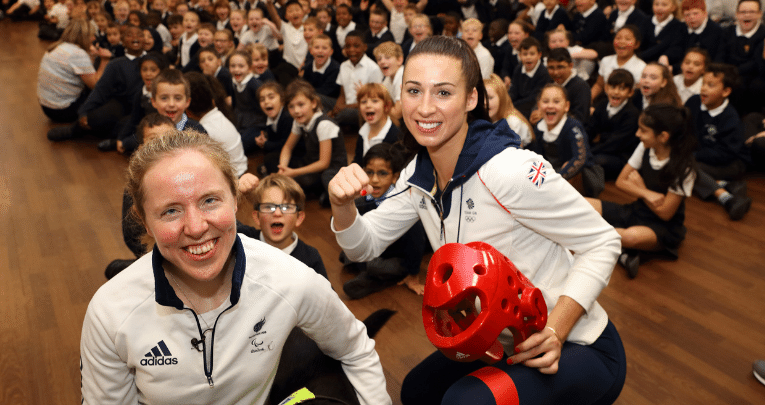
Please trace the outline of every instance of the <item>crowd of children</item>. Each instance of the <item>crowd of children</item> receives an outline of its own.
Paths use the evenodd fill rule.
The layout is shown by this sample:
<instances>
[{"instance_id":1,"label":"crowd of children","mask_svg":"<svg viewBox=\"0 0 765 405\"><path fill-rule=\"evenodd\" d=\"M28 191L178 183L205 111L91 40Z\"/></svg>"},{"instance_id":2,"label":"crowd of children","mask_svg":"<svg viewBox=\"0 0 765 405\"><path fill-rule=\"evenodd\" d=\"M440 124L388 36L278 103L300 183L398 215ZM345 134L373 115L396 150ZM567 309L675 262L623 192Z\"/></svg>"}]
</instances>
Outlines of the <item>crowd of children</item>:
<instances>
[{"instance_id":1,"label":"crowd of children","mask_svg":"<svg viewBox=\"0 0 765 405\"><path fill-rule=\"evenodd\" d=\"M588 197L597 197L606 180L643 202L618 211L610 204L593 203L622 233L626 255L620 260L634 277L639 261L636 251L674 250L682 239L683 199L693 191L701 198L719 201L733 221L743 218L751 205L743 178L749 170L762 170L765 153L765 100L760 95L765 88L765 29L759 0L739 0L733 14L711 13L703 0L657 0L642 5L633 0L610 2L538 0L519 1L293 0L238 1L118 0L3 0L1 10L12 19L40 19L40 39L58 41L49 52L88 52L94 67L71 66L62 56L45 59L38 84L41 106L50 118L68 124L51 130L47 137L54 142L88 135L100 138L99 149L130 154L139 146L147 117L164 116L177 128L201 129L225 145L239 174L250 187L258 182L248 171L247 156L263 154L262 165L250 171L262 178L276 173L295 180L308 197L326 202L326 186L338 170L354 161L379 179L385 171L392 180L400 168L397 157L385 158L399 149L379 151L379 144L395 144L406 130L400 122L403 64L415 45L431 35L461 36L476 54L486 87L488 113L495 124L503 120L520 136L521 145L544 156L553 168ZM284 198L260 190L268 208L256 209L256 223L267 224L266 216L301 214L302 198L279 182L269 187L283 188ZM377 289L363 284L376 277L362 271L348 291L357 298ZM74 69L66 80L81 81L66 98L51 100L62 86L63 68ZM404 281L415 291L422 292L409 269L379 284ZM357 138L352 160L346 154L345 137ZM362 205L385 198L386 189L371 197ZM275 228L261 234L269 242Z\"/></svg>"}]
</instances>

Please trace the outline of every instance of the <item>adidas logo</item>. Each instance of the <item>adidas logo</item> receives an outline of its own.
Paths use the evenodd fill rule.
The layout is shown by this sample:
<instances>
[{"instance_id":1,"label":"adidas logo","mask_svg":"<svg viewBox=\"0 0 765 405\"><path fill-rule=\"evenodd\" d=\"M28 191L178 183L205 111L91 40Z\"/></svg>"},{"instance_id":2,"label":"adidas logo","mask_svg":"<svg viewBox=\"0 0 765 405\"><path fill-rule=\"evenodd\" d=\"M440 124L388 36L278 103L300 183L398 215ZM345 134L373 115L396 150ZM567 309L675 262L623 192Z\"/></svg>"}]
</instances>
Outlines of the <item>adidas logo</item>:
<instances>
[{"instance_id":1,"label":"adidas logo","mask_svg":"<svg viewBox=\"0 0 765 405\"><path fill-rule=\"evenodd\" d=\"M159 341L157 345L153 347L150 351L145 354L145 358L140 361L141 366L168 365L173 365L178 364L178 359L173 357L169 349L163 341Z\"/></svg>"},{"instance_id":2,"label":"adidas logo","mask_svg":"<svg viewBox=\"0 0 765 405\"><path fill-rule=\"evenodd\" d=\"M470 357L469 355L461 353L462 352L456 352L456 353L455 357L459 360L461 360Z\"/></svg>"}]
</instances>

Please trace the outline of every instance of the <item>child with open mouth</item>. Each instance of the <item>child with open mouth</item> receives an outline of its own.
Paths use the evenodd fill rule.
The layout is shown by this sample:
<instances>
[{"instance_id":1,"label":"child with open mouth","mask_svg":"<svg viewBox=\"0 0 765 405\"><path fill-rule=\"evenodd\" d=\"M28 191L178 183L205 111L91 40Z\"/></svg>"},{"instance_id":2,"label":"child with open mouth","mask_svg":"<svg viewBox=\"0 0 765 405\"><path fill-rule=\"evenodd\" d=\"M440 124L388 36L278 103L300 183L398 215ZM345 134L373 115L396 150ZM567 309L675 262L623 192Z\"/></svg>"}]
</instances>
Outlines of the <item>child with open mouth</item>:
<instances>
[{"instance_id":1,"label":"child with open mouth","mask_svg":"<svg viewBox=\"0 0 765 405\"><path fill-rule=\"evenodd\" d=\"M380 143L386 143L393 144L400 138L400 132L398 127L394 125L389 114L393 104L392 100L386 88L382 85L378 83L371 83L363 85L358 91L359 109L363 124L359 131L359 135L356 142L355 156L353 162L361 164L364 156L369 149L373 146Z\"/></svg>"}]
</instances>

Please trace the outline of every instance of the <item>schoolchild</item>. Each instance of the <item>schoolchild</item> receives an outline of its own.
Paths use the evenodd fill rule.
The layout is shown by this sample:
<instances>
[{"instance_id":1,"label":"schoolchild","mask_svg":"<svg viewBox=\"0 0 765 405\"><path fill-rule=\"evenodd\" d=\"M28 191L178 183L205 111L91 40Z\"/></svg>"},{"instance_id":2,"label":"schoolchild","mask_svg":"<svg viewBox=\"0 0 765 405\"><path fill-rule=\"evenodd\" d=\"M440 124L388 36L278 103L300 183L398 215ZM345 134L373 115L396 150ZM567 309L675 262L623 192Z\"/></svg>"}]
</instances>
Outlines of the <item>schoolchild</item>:
<instances>
[{"instance_id":1,"label":"schoolchild","mask_svg":"<svg viewBox=\"0 0 765 405\"><path fill-rule=\"evenodd\" d=\"M686 26L677 18L680 16L677 0L653 0L653 16L651 20L653 31L653 35L643 43L643 47L640 55L643 60L647 62L657 61L667 66L671 66L679 63L682 59L684 50Z\"/></svg>"},{"instance_id":2,"label":"schoolchild","mask_svg":"<svg viewBox=\"0 0 765 405\"><path fill-rule=\"evenodd\" d=\"M482 78L486 79L493 73L495 61L489 50L484 47L481 42L483 38L483 24L478 20L474 18L466 19L462 24L462 37L471 47L476 54L481 67Z\"/></svg>"},{"instance_id":3,"label":"schoolchild","mask_svg":"<svg viewBox=\"0 0 765 405\"><path fill-rule=\"evenodd\" d=\"M507 37L512 49L505 54L500 73L500 74L508 90L511 86L512 77L517 66L521 65L520 58L520 45L522 41L532 35L534 27L526 21L520 20L514 20L508 27Z\"/></svg>"},{"instance_id":4,"label":"schoolchild","mask_svg":"<svg viewBox=\"0 0 765 405\"><path fill-rule=\"evenodd\" d=\"M615 2L615 6L608 17L608 20L611 27L611 32L614 37L621 29L628 25L634 25L639 33L639 41L650 41L653 34L653 28L650 17L641 10L636 8L637 0L619 0Z\"/></svg>"},{"instance_id":5,"label":"schoolchild","mask_svg":"<svg viewBox=\"0 0 765 405\"><path fill-rule=\"evenodd\" d=\"M341 64L336 83L341 86L340 93L333 110L328 113L340 125L347 125L354 126L358 124L358 103L356 95L356 88L360 85L376 82L381 83L384 77L378 65L366 55L367 45L364 41L364 34L357 30L346 34L344 51L348 59Z\"/></svg>"},{"instance_id":6,"label":"schoolchild","mask_svg":"<svg viewBox=\"0 0 765 405\"><path fill-rule=\"evenodd\" d=\"M212 76L218 80L227 96L226 103L228 106L232 106L234 91L232 76L227 67L223 66L223 62L214 46L208 46L199 50L198 54L199 58L199 65L203 74Z\"/></svg>"},{"instance_id":7,"label":"schoolchild","mask_svg":"<svg viewBox=\"0 0 765 405\"><path fill-rule=\"evenodd\" d=\"M369 58L374 58L373 51L375 47L384 42L391 41L395 42L393 34L388 30L388 21L389 13L383 8L378 7L370 11L369 20L369 27L364 36L364 41L367 45L367 49L366 53Z\"/></svg>"},{"instance_id":8,"label":"schoolchild","mask_svg":"<svg viewBox=\"0 0 765 405\"><path fill-rule=\"evenodd\" d=\"M171 35L171 51L165 52L165 56L175 65L177 62L179 51L180 37L184 34L183 17L177 14L172 14L167 18L168 29Z\"/></svg>"},{"instance_id":9,"label":"schoolchild","mask_svg":"<svg viewBox=\"0 0 765 405\"><path fill-rule=\"evenodd\" d=\"M483 81L486 88L488 113L490 119L493 124L503 119L507 121L508 125L520 138L520 146L525 147L533 141L534 137L534 131L532 126L526 118L514 107L513 103L504 86L503 82L498 75L492 74L489 79Z\"/></svg>"},{"instance_id":10,"label":"schoolchild","mask_svg":"<svg viewBox=\"0 0 765 405\"><path fill-rule=\"evenodd\" d=\"M572 67L575 73L585 81L589 81L595 70L596 65L598 61L598 53L593 49L587 49L577 45L572 45L573 37L571 32L565 30L557 29L552 31L548 31L545 37L545 41L548 51L552 51L553 49L562 48L567 50L573 63Z\"/></svg>"},{"instance_id":11,"label":"schoolchild","mask_svg":"<svg viewBox=\"0 0 765 405\"><path fill-rule=\"evenodd\" d=\"M213 41L215 49L221 59L223 67L227 65L228 57L234 52L236 48L234 44L234 36L232 30L227 29L216 31L213 37Z\"/></svg>"},{"instance_id":12,"label":"schoolchild","mask_svg":"<svg viewBox=\"0 0 765 405\"><path fill-rule=\"evenodd\" d=\"M746 183L741 178L745 172L749 156L745 146L743 124L728 98L737 83L738 77L735 66L713 63L708 66L703 78L700 95L691 97L685 104L691 112L698 144L695 156L697 163L697 178L693 191L704 200L714 197L725 209L731 220L740 220L748 211L751 205L751 200L746 194Z\"/></svg>"},{"instance_id":13,"label":"schoolchild","mask_svg":"<svg viewBox=\"0 0 765 405\"><path fill-rule=\"evenodd\" d=\"M297 259L324 277L328 278L326 270L318 250L304 242L295 231L299 228L305 219L305 194L300 186L292 178L279 174L270 174L259 181L258 186L250 193L254 206L252 217L256 227L251 227L244 225L237 226L237 231L255 239L259 240L277 248Z\"/></svg>"},{"instance_id":14,"label":"schoolchild","mask_svg":"<svg viewBox=\"0 0 765 405\"><path fill-rule=\"evenodd\" d=\"M308 192L317 192L326 193L328 183L337 172L348 163L344 140L340 133L340 128L325 114L321 110L321 101L314 89L301 78L291 83L286 90L285 102L294 121L290 134L281 151L278 168L280 173L293 178ZM301 155L295 154L295 148L301 140L305 146L305 153ZM323 205L325 197L321 198Z\"/></svg>"},{"instance_id":15,"label":"schoolchild","mask_svg":"<svg viewBox=\"0 0 765 405\"><path fill-rule=\"evenodd\" d=\"M494 65L493 73L500 74L503 62L506 54L511 51L512 48L507 38L507 30L509 26L509 21L504 18L498 18L491 21L488 26L487 33L487 38L484 42L484 47L488 49L495 62Z\"/></svg>"},{"instance_id":16,"label":"schoolchild","mask_svg":"<svg viewBox=\"0 0 765 405\"><path fill-rule=\"evenodd\" d=\"M708 52L704 49L696 47L692 47L687 50L680 66L680 73L674 76L673 79L679 95L683 104L692 96L700 93L702 82L702 78L707 66L710 62L710 57Z\"/></svg>"},{"instance_id":17,"label":"schoolchild","mask_svg":"<svg viewBox=\"0 0 765 405\"><path fill-rule=\"evenodd\" d=\"M154 52L148 52L142 59L140 63L140 73L143 83L143 88L136 95L129 121L124 127L116 140L116 145L112 146L109 142L112 140L106 140L99 144L99 150L106 151L115 149L119 152L125 154L131 154L140 144L135 134L139 123L148 114L157 112L151 103L152 93L152 84L154 79L159 75L162 70L168 68L168 62L162 54Z\"/></svg>"},{"instance_id":18,"label":"schoolchild","mask_svg":"<svg viewBox=\"0 0 765 405\"><path fill-rule=\"evenodd\" d=\"M59 39L69 21L69 12L67 7L62 3L60 3L55 0L44 0L43 4L45 11L43 18L39 25L38 38L45 40L56 41Z\"/></svg>"},{"instance_id":19,"label":"schoolchild","mask_svg":"<svg viewBox=\"0 0 765 405\"><path fill-rule=\"evenodd\" d=\"M310 16L305 18L303 22L303 37L305 41L308 45L309 50L306 56L302 65L299 70L299 75L303 74L305 66L312 64L313 58L310 52L310 45L312 41L315 36L322 33L322 24L320 20L314 16Z\"/></svg>"},{"instance_id":20,"label":"schoolchild","mask_svg":"<svg viewBox=\"0 0 765 405\"><path fill-rule=\"evenodd\" d=\"M214 25L211 23L200 23L196 32L197 36L197 40L192 50L193 52L190 59L184 68L180 68L185 72L196 71L198 72L202 70L199 65L199 53L201 49L213 45L213 40L215 29Z\"/></svg>"},{"instance_id":21,"label":"schoolchild","mask_svg":"<svg viewBox=\"0 0 765 405\"><path fill-rule=\"evenodd\" d=\"M59 141L87 135L93 135L100 138L113 140L117 138L124 123L131 112L136 95L141 91L142 83L139 68L141 57L144 53L143 46L143 33L140 27L127 26L122 40L126 52L125 56L111 59L106 66L101 76L83 104L78 109L79 120L74 126L57 127L50 130L48 134L48 140Z\"/></svg>"},{"instance_id":22,"label":"schoolchild","mask_svg":"<svg viewBox=\"0 0 765 405\"><path fill-rule=\"evenodd\" d=\"M294 120L284 105L285 96L283 87L276 82L271 81L263 84L258 91L259 103L261 108L267 116L266 127L258 132L253 132L257 129L250 129L242 135L245 143L245 149L248 153L254 149L253 143L264 152L263 164L258 170L261 175L278 172L278 167L281 151L291 132ZM292 153L298 156L305 153L304 143L298 142Z\"/></svg>"},{"instance_id":23,"label":"schoolchild","mask_svg":"<svg viewBox=\"0 0 765 405\"><path fill-rule=\"evenodd\" d=\"M657 103L649 106L640 114L636 135L641 141L615 181L617 188L638 200L623 206L612 202L588 199L595 209L612 225L621 236L623 252L618 261L625 269L629 278L635 278L638 272L641 251L663 251L677 259L677 248L685 237L686 229L684 225L685 209L685 198L691 195L695 178L693 152L696 143L691 124L691 117L686 108L677 105Z\"/></svg>"},{"instance_id":24,"label":"schoolchild","mask_svg":"<svg viewBox=\"0 0 765 405\"><path fill-rule=\"evenodd\" d=\"M152 106L156 109L158 113L171 119L176 129L180 131L188 129L203 133L207 133L201 124L197 121L188 117L186 111L190 102L191 92L189 83L180 70L174 69L165 69L156 77L152 83Z\"/></svg>"},{"instance_id":25,"label":"schoolchild","mask_svg":"<svg viewBox=\"0 0 765 405\"><path fill-rule=\"evenodd\" d=\"M664 65L657 62L651 62L646 65L641 74L638 84L639 91L633 96L632 101L635 106L640 110L644 109L649 105L653 103L665 103L677 105L682 105L681 99L678 93L669 69Z\"/></svg>"},{"instance_id":26,"label":"schoolchild","mask_svg":"<svg viewBox=\"0 0 765 405\"><path fill-rule=\"evenodd\" d=\"M687 27L687 34L684 49L689 49L693 47L697 47L706 50L709 54L709 61L717 60L724 52L724 43L722 39L723 35L723 30L718 23L708 17L706 2L702 0L683 0L681 8L683 13L684 21Z\"/></svg>"},{"instance_id":27,"label":"schoolchild","mask_svg":"<svg viewBox=\"0 0 765 405\"><path fill-rule=\"evenodd\" d=\"M380 256L365 262L351 262L345 255L341 255L341 262L352 272L358 272L357 276L343 284L343 291L352 299L359 299L397 284L404 284L418 295L423 295L425 286L419 279L420 268L425 249L426 240L422 223L418 221L397 240L382 252ZM358 198L354 201L360 216L377 208L386 198L397 192L395 185L405 164L404 153L401 146L387 143L380 143L371 147L364 156L363 161L357 162L364 170L368 177L373 190L367 195Z\"/></svg>"},{"instance_id":28,"label":"schoolchild","mask_svg":"<svg viewBox=\"0 0 765 405\"><path fill-rule=\"evenodd\" d=\"M158 10L148 10L146 17L146 21L148 28L151 28L155 30L159 36L161 45L161 51L164 53L169 52L172 48L172 35L167 27L162 23L161 14Z\"/></svg>"},{"instance_id":29,"label":"schoolchild","mask_svg":"<svg viewBox=\"0 0 765 405\"><path fill-rule=\"evenodd\" d=\"M251 71L252 60L250 54L245 51L236 51L229 57L228 68L232 76L234 89L234 96L232 102L235 115L235 124L240 133L244 133L245 129L262 126L265 122L265 117L258 104L257 91L262 84L260 80L256 79Z\"/></svg>"},{"instance_id":30,"label":"schoolchild","mask_svg":"<svg viewBox=\"0 0 765 405\"><path fill-rule=\"evenodd\" d=\"M215 24L217 30L231 29L230 22L229 24L231 10L231 6L229 2L225 0L217 0L213 5L214 14L216 19Z\"/></svg>"},{"instance_id":31,"label":"schoolchild","mask_svg":"<svg viewBox=\"0 0 765 405\"><path fill-rule=\"evenodd\" d=\"M390 13L390 17L388 26L393 37L393 41L397 44L402 44L408 27L408 23L405 19L405 7L410 3L406 0L382 0L383 4Z\"/></svg>"},{"instance_id":32,"label":"schoolchild","mask_svg":"<svg viewBox=\"0 0 765 405\"><path fill-rule=\"evenodd\" d=\"M358 91L359 105L360 114L363 120L356 143L353 162L361 165L364 157L369 149L375 145L381 143L387 143L392 144L401 139L401 133L390 117L390 112L393 104L390 96L384 86L378 83L369 83L360 87Z\"/></svg>"},{"instance_id":33,"label":"schoolchild","mask_svg":"<svg viewBox=\"0 0 765 405\"><path fill-rule=\"evenodd\" d=\"M441 20L441 30L440 35L459 38L462 36L462 32L460 29L460 24L462 21L462 14L455 11L449 11L439 16L439 20Z\"/></svg>"},{"instance_id":34,"label":"schoolchild","mask_svg":"<svg viewBox=\"0 0 765 405\"><path fill-rule=\"evenodd\" d=\"M410 38L408 38L401 44L403 53L405 60L410 51L420 42L426 38L433 35L433 29L429 17L424 14L417 14L413 16L412 15L408 31Z\"/></svg>"},{"instance_id":35,"label":"schoolchild","mask_svg":"<svg viewBox=\"0 0 765 405\"><path fill-rule=\"evenodd\" d=\"M389 41L377 46L374 51L375 58L384 76L382 83L389 92L393 104L390 110L389 114L396 125L401 117L401 92L403 72L403 63L404 57L401 47L393 42Z\"/></svg>"},{"instance_id":36,"label":"schoolchild","mask_svg":"<svg viewBox=\"0 0 765 405\"><path fill-rule=\"evenodd\" d=\"M128 16L130 11L130 7L127 1L120 0L115 3L113 11L114 22L119 25L125 25L128 21Z\"/></svg>"},{"instance_id":37,"label":"schoolchild","mask_svg":"<svg viewBox=\"0 0 765 405\"><path fill-rule=\"evenodd\" d=\"M230 26L234 36L235 47L238 46L240 39L244 33L248 30L247 19L247 12L244 10L238 9L240 10L232 10L231 15L229 21Z\"/></svg>"},{"instance_id":38,"label":"schoolchild","mask_svg":"<svg viewBox=\"0 0 765 405\"><path fill-rule=\"evenodd\" d=\"M760 2L756 0L740 0L737 7L736 18L736 25L725 28L723 36L724 52L719 61L736 67L742 83L747 85L734 90L730 99L737 111L743 115L753 111L758 111L765 105L762 95L765 91L765 82L762 77L758 64L761 64L765 40L765 27L762 23L762 11Z\"/></svg>"},{"instance_id":39,"label":"schoolchild","mask_svg":"<svg viewBox=\"0 0 765 405\"><path fill-rule=\"evenodd\" d=\"M590 118L591 94L590 86L576 72L573 67L573 62L571 56L566 48L557 48L551 50L547 59L547 68L550 76L553 82L564 87L571 104L570 109L570 114L584 125L586 125ZM537 123L541 118L541 112L537 110L532 113L531 123Z\"/></svg>"},{"instance_id":40,"label":"schoolchild","mask_svg":"<svg viewBox=\"0 0 765 405\"><path fill-rule=\"evenodd\" d=\"M341 63L347 59L342 52L345 46L345 41L347 34L357 29L357 24L352 18L351 6L346 4L339 4L335 10L335 18L337 25L335 29L330 35L334 36L333 43L335 48L333 50L334 57Z\"/></svg>"},{"instance_id":41,"label":"schoolchild","mask_svg":"<svg viewBox=\"0 0 765 405\"><path fill-rule=\"evenodd\" d=\"M596 83L592 87L592 99L595 103L602 94L605 80L614 69L621 68L628 70L633 76L636 84L641 75L646 63L639 58L636 54L636 50L640 47L640 33L638 27L632 25L628 25L621 28L614 37L613 43L615 54L607 56L601 59Z\"/></svg>"},{"instance_id":42,"label":"schoolchild","mask_svg":"<svg viewBox=\"0 0 765 405\"><path fill-rule=\"evenodd\" d=\"M115 58L125 56L125 49L123 45L122 34L121 26L113 22L108 22L106 30L106 35L105 37L108 44L107 47L112 54L112 57Z\"/></svg>"},{"instance_id":43,"label":"schoolchild","mask_svg":"<svg viewBox=\"0 0 765 405\"><path fill-rule=\"evenodd\" d=\"M496 398L483 380L468 375L478 370L502 379L495 387L501 390L501 400L518 396L531 403L612 403L622 389L627 364L618 334L595 298L606 285L620 251L619 236L588 203L537 154L518 148L518 140L503 121L495 125L488 122L478 60L465 42L437 35L423 41L409 56L404 70L403 119L412 136L404 139L420 146L416 157L403 170L396 190L405 191L388 197L374 210L360 216L353 200L372 190L368 176L357 164L345 168L331 181L332 227L339 244L350 260L367 261L377 256L420 219L434 251L447 243L481 241L496 247L540 288L548 305L547 327L521 343L513 344L506 331L498 337L509 357L487 367L484 362L457 363L436 350L408 373L401 387L402 404L493 404ZM529 176L529 169L540 168L546 177ZM467 209L473 221L464 220ZM451 95L442 103L440 96Z\"/></svg>"},{"instance_id":44,"label":"schoolchild","mask_svg":"<svg viewBox=\"0 0 765 405\"><path fill-rule=\"evenodd\" d=\"M274 52L278 50L279 45L277 40L278 36L272 27L273 24L268 20L264 18L264 11L260 8L252 8L248 13L248 24L249 30L242 35L239 42L238 48L242 50L245 45L257 43L261 43L265 45L269 52Z\"/></svg>"},{"instance_id":45,"label":"schoolchild","mask_svg":"<svg viewBox=\"0 0 765 405\"><path fill-rule=\"evenodd\" d=\"M252 55L252 63L251 70L254 77L262 82L271 81L275 81L276 77L269 68L270 62L270 53L266 46L260 43L255 43L245 46L244 50Z\"/></svg>"},{"instance_id":46,"label":"schoolchild","mask_svg":"<svg viewBox=\"0 0 765 405\"><path fill-rule=\"evenodd\" d=\"M509 94L515 106L525 117L529 117L543 86L551 80L547 69L542 62L542 52L540 42L532 37L522 40L519 46L521 64L516 67L512 77L512 82L509 90Z\"/></svg>"},{"instance_id":47,"label":"schoolchild","mask_svg":"<svg viewBox=\"0 0 765 405\"><path fill-rule=\"evenodd\" d=\"M634 79L631 73L624 69L615 69L609 76L605 84L605 92L607 97L597 103L586 128L590 139L590 145L594 162L603 168L606 180L615 180L621 171L639 141L635 136L640 112L631 101L634 90Z\"/></svg>"},{"instance_id":48,"label":"schoolchild","mask_svg":"<svg viewBox=\"0 0 765 405\"><path fill-rule=\"evenodd\" d=\"M286 2L283 8L286 21L282 20L274 6L273 0L269 0L266 2L271 20L275 25L283 39L283 50L282 55L284 62L275 67L277 75L277 79L282 85L286 85L298 76L299 71L303 64L308 50L308 45L303 36L303 20L305 16L304 10L300 3L294 0L290 0Z\"/></svg>"},{"instance_id":49,"label":"schoolchild","mask_svg":"<svg viewBox=\"0 0 765 405\"><path fill-rule=\"evenodd\" d=\"M583 47L596 50L600 58L607 55L612 42L609 30L609 24L603 11L599 8L596 0L575 0L575 12L572 20L574 43L578 44Z\"/></svg>"},{"instance_id":50,"label":"schoolchild","mask_svg":"<svg viewBox=\"0 0 765 405\"><path fill-rule=\"evenodd\" d=\"M109 48L110 44L107 38L107 32L108 26L111 21L111 16L103 10L102 12L96 13L92 19L96 27L95 36L95 43L101 48Z\"/></svg>"},{"instance_id":51,"label":"schoolchild","mask_svg":"<svg viewBox=\"0 0 765 405\"><path fill-rule=\"evenodd\" d=\"M198 13L191 11L184 14L183 21L184 32L179 39L177 65L181 69L185 69L191 62L193 57L201 47L198 43L198 39L197 30L200 24Z\"/></svg>"},{"instance_id":52,"label":"schoolchild","mask_svg":"<svg viewBox=\"0 0 765 405\"><path fill-rule=\"evenodd\" d=\"M573 26L565 8L561 6L559 0L541 0L545 7L545 11L541 15L535 27L534 37L541 42L544 41L545 35L548 31L558 29L561 25L568 31L572 30Z\"/></svg>"},{"instance_id":53,"label":"schoolchild","mask_svg":"<svg viewBox=\"0 0 765 405\"><path fill-rule=\"evenodd\" d=\"M332 57L333 53L332 41L330 37L322 33L314 37L310 44L309 51L312 57L311 63L305 66L303 72L303 79L312 85L322 100L322 106L324 111L330 111L334 106L340 93L340 85L337 84L337 79L340 69L340 64Z\"/></svg>"},{"instance_id":54,"label":"schoolchild","mask_svg":"<svg viewBox=\"0 0 765 405\"><path fill-rule=\"evenodd\" d=\"M564 179L571 180L587 166L593 166L592 155L589 149L589 141L585 128L579 121L568 114L570 106L566 90L560 85L552 83L544 86L539 95L537 109L542 112L543 117L535 127L535 140L531 147L533 151L543 156Z\"/></svg>"}]
</instances>

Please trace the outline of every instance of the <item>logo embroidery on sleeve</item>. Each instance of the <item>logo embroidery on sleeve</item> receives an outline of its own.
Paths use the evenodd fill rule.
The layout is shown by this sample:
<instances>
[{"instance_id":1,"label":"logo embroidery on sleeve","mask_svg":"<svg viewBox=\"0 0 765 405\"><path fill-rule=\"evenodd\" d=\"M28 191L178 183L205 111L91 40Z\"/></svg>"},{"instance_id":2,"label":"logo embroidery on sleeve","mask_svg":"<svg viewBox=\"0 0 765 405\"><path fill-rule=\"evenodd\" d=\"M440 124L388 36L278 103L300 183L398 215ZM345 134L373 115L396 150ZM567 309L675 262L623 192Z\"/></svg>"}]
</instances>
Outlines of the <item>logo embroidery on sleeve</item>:
<instances>
[{"instance_id":1,"label":"logo embroidery on sleeve","mask_svg":"<svg viewBox=\"0 0 765 405\"><path fill-rule=\"evenodd\" d=\"M546 176L547 166L541 161L532 163L529 171L527 177L537 188L541 188Z\"/></svg>"}]
</instances>

